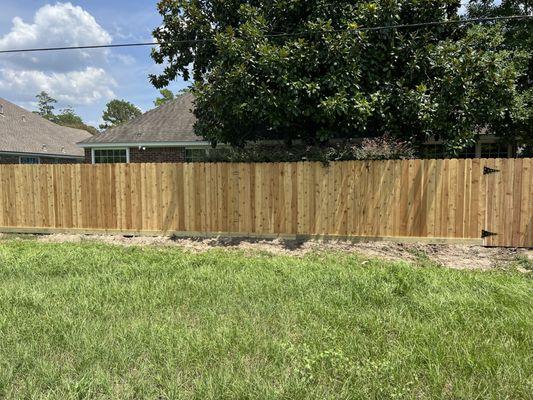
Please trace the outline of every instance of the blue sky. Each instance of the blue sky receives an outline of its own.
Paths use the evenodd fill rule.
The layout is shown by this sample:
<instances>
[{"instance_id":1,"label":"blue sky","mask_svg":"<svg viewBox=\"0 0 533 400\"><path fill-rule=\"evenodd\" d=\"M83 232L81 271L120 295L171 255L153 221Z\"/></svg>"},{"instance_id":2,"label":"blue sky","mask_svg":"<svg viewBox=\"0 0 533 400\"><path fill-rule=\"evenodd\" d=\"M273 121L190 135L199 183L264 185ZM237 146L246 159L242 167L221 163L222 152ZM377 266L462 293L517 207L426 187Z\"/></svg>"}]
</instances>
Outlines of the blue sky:
<instances>
[{"instance_id":1,"label":"blue sky","mask_svg":"<svg viewBox=\"0 0 533 400\"><path fill-rule=\"evenodd\" d=\"M0 96L29 109L35 107L34 96L41 90L47 90L54 97L60 100L57 109L70 105L89 123L96 125L101 122L101 115L106 103L114 97L129 100L145 111L153 107L153 101L159 92L148 82L148 74L159 71L161 67L155 65L150 56L150 47L127 49L72 51L48 53L35 53L24 55L0 55ZM92 0L63 2L32 0L1 0L0 27L0 49L28 47L121 43L135 41L151 41L151 31L162 21L156 9L157 0ZM170 89L177 91L187 85L182 80L171 85Z\"/></svg>"}]
</instances>

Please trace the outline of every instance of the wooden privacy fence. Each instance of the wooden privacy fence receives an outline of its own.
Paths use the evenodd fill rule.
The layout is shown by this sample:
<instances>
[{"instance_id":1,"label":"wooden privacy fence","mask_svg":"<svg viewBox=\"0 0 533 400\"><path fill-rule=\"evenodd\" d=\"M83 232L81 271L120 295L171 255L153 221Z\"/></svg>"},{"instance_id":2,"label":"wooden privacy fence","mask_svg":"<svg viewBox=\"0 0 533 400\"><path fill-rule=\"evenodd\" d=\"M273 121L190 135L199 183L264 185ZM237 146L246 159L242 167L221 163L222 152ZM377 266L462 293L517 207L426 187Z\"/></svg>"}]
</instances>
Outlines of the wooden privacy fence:
<instances>
[{"instance_id":1,"label":"wooden privacy fence","mask_svg":"<svg viewBox=\"0 0 533 400\"><path fill-rule=\"evenodd\" d=\"M249 235L305 235L346 236L376 238L418 238L471 240L491 246L533 246L533 159L450 159L446 160L408 160L335 162L328 165L316 163L236 164L152 164L0 166L0 230L6 232L98 231L153 234L158 233L221 233Z\"/></svg>"}]
</instances>

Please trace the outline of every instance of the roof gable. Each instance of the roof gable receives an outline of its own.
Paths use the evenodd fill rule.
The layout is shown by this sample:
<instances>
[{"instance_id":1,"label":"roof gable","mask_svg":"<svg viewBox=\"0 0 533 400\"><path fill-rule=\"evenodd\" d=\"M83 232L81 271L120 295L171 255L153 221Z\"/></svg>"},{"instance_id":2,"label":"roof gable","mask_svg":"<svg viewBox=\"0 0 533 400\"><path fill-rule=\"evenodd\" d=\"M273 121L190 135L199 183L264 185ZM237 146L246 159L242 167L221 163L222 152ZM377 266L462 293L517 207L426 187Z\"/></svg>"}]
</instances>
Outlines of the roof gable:
<instances>
[{"instance_id":1,"label":"roof gable","mask_svg":"<svg viewBox=\"0 0 533 400\"><path fill-rule=\"evenodd\" d=\"M83 130L66 127L61 126L49 121L36 114L22 108L0 97L0 142L0 152L25 153L30 153L46 155L73 156L83 156L83 150L78 147L76 143L91 137L90 133Z\"/></svg>"},{"instance_id":2,"label":"roof gable","mask_svg":"<svg viewBox=\"0 0 533 400\"><path fill-rule=\"evenodd\" d=\"M194 126L196 119L193 112L194 108L194 96L190 93L186 93L172 100L133 119L122 125L110 129L99 135L96 135L80 143L84 145L95 143L96 144L139 143L137 144L148 143L183 142L194 142L203 141L204 139L194 134Z\"/></svg>"}]
</instances>

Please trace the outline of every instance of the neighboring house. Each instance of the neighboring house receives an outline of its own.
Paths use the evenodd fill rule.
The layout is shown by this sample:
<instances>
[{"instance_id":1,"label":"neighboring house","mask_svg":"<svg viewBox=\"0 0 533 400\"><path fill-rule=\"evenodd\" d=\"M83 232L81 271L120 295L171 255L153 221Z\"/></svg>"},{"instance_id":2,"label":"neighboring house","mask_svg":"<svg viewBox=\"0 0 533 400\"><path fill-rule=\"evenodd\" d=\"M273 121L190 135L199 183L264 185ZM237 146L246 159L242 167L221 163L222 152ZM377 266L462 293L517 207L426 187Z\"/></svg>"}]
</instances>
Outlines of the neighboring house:
<instances>
[{"instance_id":1,"label":"neighboring house","mask_svg":"<svg viewBox=\"0 0 533 400\"><path fill-rule=\"evenodd\" d=\"M499 143L497 137L487 133L484 129L478 136L479 138L476 144L463 150L458 154L457 158L505 158L514 157L516 153L516 149L511 145ZM445 147L442 141L428 140L422 147L421 151L424 158L434 158L438 159L442 158L446 158Z\"/></svg>"},{"instance_id":2,"label":"neighboring house","mask_svg":"<svg viewBox=\"0 0 533 400\"><path fill-rule=\"evenodd\" d=\"M84 153L75 143L86 139L92 135L84 130L63 127L53 123L4 99L0 98L0 164L38 164L79 163L84 161Z\"/></svg>"},{"instance_id":3,"label":"neighboring house","mask_svg":"<svg viewBox=\"0 0 533 400\"><path fill-rule=\"evenodd\" d=\"M104 163L123 162L132 163L155 162L180 162L193 160L195 151L205 151L211 146L204 139L194 134L195 117L192 111L194 107L194 96L188 92L124 124L110 129L101 134L89 138L79 143L79 146L85 149L86 163Z\"/></svg>"},{"instance_id":4,"label":"neighboring house","mask_svg":"<svg viewBox=\"0 0 533 400\"><path fill-rule=\"evenodd\" d=\"M191 93L187 93L122 125L112 128L101 134L93 136L79 143L80 147L85 148L86 163L127 163L158 162L173 162L194 161L211 149L210 143L198 136L194 132L195 117L193 113L194 105L194 97ZM505 145L499 145L495 137L491 135L480 135L480 139L476 146L465 150L459 157L466 158L475 158L484 157L488 158L507 157L513 154L512 147ZM444 147L441 142L429 141L423 147L424 156L428 158L444 158Z\"/></svg>"}]
</instances>

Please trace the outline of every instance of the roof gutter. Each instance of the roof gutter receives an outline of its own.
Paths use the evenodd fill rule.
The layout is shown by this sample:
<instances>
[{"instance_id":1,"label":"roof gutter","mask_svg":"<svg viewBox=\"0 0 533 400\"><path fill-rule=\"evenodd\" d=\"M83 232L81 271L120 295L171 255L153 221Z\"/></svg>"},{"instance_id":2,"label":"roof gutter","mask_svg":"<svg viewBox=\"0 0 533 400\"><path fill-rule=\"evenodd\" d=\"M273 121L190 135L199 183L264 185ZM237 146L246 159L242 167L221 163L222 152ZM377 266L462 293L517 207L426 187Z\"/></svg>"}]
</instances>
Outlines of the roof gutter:
<instances>
[{"instance_id":1,"label":"roof gutter","mask_svg":"<svg viewBox=\"0 0 533 400\"><path fill-rule=\"evenodd\" d=\"M5 151L1 150L0 149L0 154L6 155L19 156L24 156L47 157L52 158L71 159L84 159L84 155L61 154L45 153L20 152Z\"/></svg>"},{"instance_id":2,"label":"roof gutter","mask_svg":"<svg viewBox=\"0 0 533 400\"><path fill-rule=\"evenodd\" d=\"M171 147L207 147L211 146L211 143L207 141L180 141L176 142L133 142L115 143L117 142L109 143L84 143L82 142L76 144L82 148L121 148L144 147L158 148Z\"/></svg>"}]
</instances>

